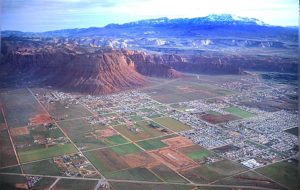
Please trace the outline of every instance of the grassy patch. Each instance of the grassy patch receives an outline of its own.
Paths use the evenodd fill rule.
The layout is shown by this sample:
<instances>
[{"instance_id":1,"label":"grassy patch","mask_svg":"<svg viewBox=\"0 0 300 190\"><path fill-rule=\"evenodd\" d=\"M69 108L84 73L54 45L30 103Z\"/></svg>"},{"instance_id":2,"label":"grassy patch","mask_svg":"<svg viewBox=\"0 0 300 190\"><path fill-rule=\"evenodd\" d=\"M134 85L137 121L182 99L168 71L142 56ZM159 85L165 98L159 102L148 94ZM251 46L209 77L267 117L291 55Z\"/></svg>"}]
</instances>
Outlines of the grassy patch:
<instances>
[{"instance_id":1,"label":"grassy patch","mask_svg":"<svg viewBox=\"0 0 300 190\"><path fill-rule=\"evenodd\" d=\"M18 152L20 160L22 163L36 160L48 158L64 154L74 153L78 151L75 148L72 144L63 144L65 145L60 145L54 146L47 148L43 148L25 151L22 151Z\"/></svg>"},{"instance_id":2,"label":"grassy patch","mask_svg":"<svg viewBox=\"0 0 300 190\"><path fill-rule=\"evenodd\" d=\"M94 190L95 187L98 182L97 180L89 180L71 179L60 179L54 187L53 189L56 190L70 189L75 190Z\"/></svg>"},{"instance_id":3,"label":"grassy patch","mask_svg":"<svg viewBox=\"0 0 300 190\"><path fill-rule=\"evenodd\" d=\"M203 151L192 152L188 153L187 156L194 160L198 160L208 156L211 155L211 152L207 150L201 150Z\"/></svg>"},{"instance_id":4,"label":"grassy patch","mask_svg":"<svg viewBox=\"0 0 300 190\"><path fill-rule=\"evenodd\" d=\"M36 162L25 164L22 165L24 172L30 174L43 175L47 175L60 176L61 174L60 170L53 161L54 160L50 159L48 160L44 160Z\"/></svg>"},{"instance_id":5,"label":"grassy patch","mask_svg":"<svg viewBox=\"0 0 300 190\"><path fill-rule=\"evenodd\" d=\"M5 173L21 173L20 167L18 166L11 166L13 167L9 167L0 169L0 172Z\"/></svg>"},{"instance_id":6,"label":"grassy patch","mask_svg":"<svg viewBox=\"0 0 300 190\"><path fill-rule=\"evenodd\" d=\"M199 183L209 183L222 178L233 175L240 172L247 170L239 164L228 160L223 160L214 163L205 165L183 172L183 175L194 182Z\"/></svg>"},{"instance_id":7,"label":"grassy patch","mask_svg":"<svg viewBox=\"0 0 300 190\"><path fill-rule=\"evenodd\" d=\"M265 167L257 169L256 171L262 174L287 187L292 190L297 190L299 189L298 178L298 174L299 170L298 166L298 162L290 161L291 162L286 161L282 161L274 164L269 165Z\"/></svg>"},{"instance_id":8,"label":"grassy patch","mask_svg":"<svg viewBox=\"0 0 300 190\"><path fill-rule=\"evenodd\" d=\"M221 114L219 112L213 111L209 111L206 113L216 116L220 116Z\"/></svg>"},{"instance_id":9,"label":"grassy patch","mask_svg":"<svg viewBox=\"0 0 300 190\"><path fill-rule=\"evenodd\" d=\"M124 145L116 146L111 148L111 150L112 150L118 154L121 155L123 155L135 153L143 151L135 145L133 144L126 144Z\"/></svg>"},{"instance_id":10,"label":"grassy patch","mask_svg":"<svg viewBox=\"0 0 300 190\"><path fill-rule=\"evenodd\" d=\"M154 174L147 169L142 167L138 167L140 168L133 168L125 170L122 170L117 172L111 173L108 176L107 174L107 178L112 179L129 180L146 181L158 181L156 182L162 181Z\"/></svg>"},{"instance_id":11,"label":"grassy patch","mask_svg":"<svg viewBox=\"0 0 300 190\"><path fill-rule=\"evenodd\" d=\"M115 145L119 144L123 144L128 142L125 138L120 135L115 135L108 137L105 139L109 141L109 144Z\"/></svg>"},{"instance_id":12,"label":"grassy patch","mask_svg":"<svg viewBox=\"0 0 300 190\"><path fill-rule=\"evenodd\" d=\"M155 173L162 179L167 182L184 183L186 183L186 180L181 177L176 173L172 170L166 166L161 164L162 165L159 165L153 168L150 169Z\"/></svg>"},{"instance_id":13,"label":"grassy patch","mask_svg":"<svg viewBox=\"0 0 300 190\"><path fill-rule=\"evenodd\" d=\"M232 115L242 118L247 118L252 117L255 115L251 113L235 107L228 107L230 108L225 108L224 111L225 111L232 114Z\"/></svg>"},{"instance_id":14,"label":"grassy patch","mask_svg":"<svg viewBox=\"0 0 300 190\"><path fill-rule=\"evenodd\" d=\"M168 145L164 143L160 140L162 139L151 139L149 140L137 142L137 144L146 150L153 150L165 147Z\"/></svg>"},{"instance_id":15,"label":"grassy patch","mask_svg":"<svg viewBox=\"0 0 300 190\"><path fill-rule=\"evenodd\" d=\"M167 117L161 117L163 118L159 118L153 119L154 121L163 126L177 132L189 130L191 129L190 127L174 119Z\"/></svg>"}]
</instances>

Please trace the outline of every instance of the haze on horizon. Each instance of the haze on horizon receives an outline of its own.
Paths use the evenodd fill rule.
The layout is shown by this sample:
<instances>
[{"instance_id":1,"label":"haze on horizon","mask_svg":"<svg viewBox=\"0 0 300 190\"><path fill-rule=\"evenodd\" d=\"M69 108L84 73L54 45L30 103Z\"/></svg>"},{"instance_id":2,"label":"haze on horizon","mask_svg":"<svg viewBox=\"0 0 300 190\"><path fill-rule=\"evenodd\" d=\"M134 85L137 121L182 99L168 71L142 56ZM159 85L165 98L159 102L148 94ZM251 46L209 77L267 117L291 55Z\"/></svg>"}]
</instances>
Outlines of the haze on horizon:
<instances>
[{"instance_id":1,"label":"haze on horizon","mask_svg":"<svg viewBox=\"0 0 300 190\"><path fill-rule=\"evenodd\" d=\"M272 25L285 26L297 26L299 17L298 13L298 1L296 0L211 0L116 0L24 0L1 0L1 30L15 30L32 32L36 32L74 28L101 27L111 23L116 23L120 24L133 21L144 19L164 17L173 18L184 18L201 17L210 14L223 14L223 13L236 15L244 17L255 18Z\"/></svg>"}]
</instances>

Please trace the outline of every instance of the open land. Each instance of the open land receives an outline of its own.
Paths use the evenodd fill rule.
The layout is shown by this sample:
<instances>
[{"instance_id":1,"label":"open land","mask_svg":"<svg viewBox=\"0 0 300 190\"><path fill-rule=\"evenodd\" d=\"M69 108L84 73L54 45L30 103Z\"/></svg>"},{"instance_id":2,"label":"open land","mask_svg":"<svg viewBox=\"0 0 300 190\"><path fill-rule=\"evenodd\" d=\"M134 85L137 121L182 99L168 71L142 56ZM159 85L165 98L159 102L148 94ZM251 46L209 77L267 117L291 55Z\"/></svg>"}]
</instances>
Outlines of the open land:
<instances>
[{"instance_id":1,"label":"open land","mask_svg":"<svg viewBox=\"0 0 300 190\"><path fill-rule=\"evenodd\" d=\"M283 94L290 94L286 98L295 96L296 88L288 83L279 85L273 81L266 81L258 74L252 73L247 75L235 76L223 76L189 75L185 78L169 80L161 79L140 90L134 90L103 96L90 96L57 91L53 89L23 88L6 90L2 89L0 95L1 108L0 121L0 176L0 187L41 189L45 188L58 189L150 189L262 189L298 189L296 175L298 171L296 156L298 152L297 145L297 112L286 99L282 99ZM257 105L266 98L275 100L281 97L281 103L271 109L262 104L263 108L249 105Z\"/></svg>"}]
</instances>

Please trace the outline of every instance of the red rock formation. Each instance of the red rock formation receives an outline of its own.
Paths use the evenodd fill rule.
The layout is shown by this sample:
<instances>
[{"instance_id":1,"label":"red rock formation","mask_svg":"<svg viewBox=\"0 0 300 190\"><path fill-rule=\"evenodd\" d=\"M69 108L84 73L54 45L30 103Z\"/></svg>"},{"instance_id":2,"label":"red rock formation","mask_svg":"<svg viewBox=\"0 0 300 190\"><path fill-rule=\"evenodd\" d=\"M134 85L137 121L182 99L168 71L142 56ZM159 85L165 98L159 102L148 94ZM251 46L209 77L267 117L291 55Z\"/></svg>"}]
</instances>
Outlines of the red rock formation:
<instances>
[{"instance_id":1,"label":"red rock formation","mask_svg":"<svg viewBox=\"0 0 300 190\"><path fill-rule=\"evenodd\" d=\"M40 84L49 85L63 89L94 94L105 94L138 87L145 84L146 78L142 75L150 76L170 78L180 77L180 73L166 65L160 63L166 61L158 56L148 55L141 52L123 50L101 49L93 49L83 48L73 45L57 46L50 45L40 46L30 46L12 47L6 48L6 52L2 54L0 69L6 69L8 73L14 74L19 73L26 74L26 81L39 81Z\"/></svg>"}]
</instances>

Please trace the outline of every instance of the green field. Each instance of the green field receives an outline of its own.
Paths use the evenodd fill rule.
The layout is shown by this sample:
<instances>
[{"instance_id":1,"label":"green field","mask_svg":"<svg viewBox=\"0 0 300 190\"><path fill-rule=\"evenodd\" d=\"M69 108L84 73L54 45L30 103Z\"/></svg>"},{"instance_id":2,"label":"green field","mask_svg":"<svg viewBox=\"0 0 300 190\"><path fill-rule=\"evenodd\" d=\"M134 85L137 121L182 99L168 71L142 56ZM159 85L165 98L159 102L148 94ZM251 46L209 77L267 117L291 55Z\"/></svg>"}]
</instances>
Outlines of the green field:
<instances>
[{"instance_id":1,"label":"green field","mask_svg":"<svg viewBox=\"0 0 300 190\"><path fill-rule=\"evenodd\" d=\"M269 165L268 166L257 169L256 171L262 174L287 187L291 190L298 190L299 188L298 179L299 170L298 165L299 167L298 162L292 161L284 161Z\"/></svg>"},{"instance_id":2,"label":"green field","mask_svg":"<svg viewBox=\"0 0 300 190\"><path fill-rule=\"evenodd\" d=\"M92 149L105 147L113 145L122 144L128 142L128 141L121 136L117 134L112 136L100 138L96 138L97 133L96 135L95 131L100 130L108 129L108 127L100 125L90 125L86 119L80 119L76 120L64 121L59 122L59 124L64 132L68 135L71 140L75 143L77 147L81 148L83 150L88 150Z\"/></svg>"},{"instance_id":3,"label":"green field","mask_svg":"<svg viewBox=\"0 0 300 190\"><path fill-rule=\"evenodd\" d=\"M215 79L212 79L211 83L197 79L193 79L191 77L187 78L170 81L161 82L159 85L150 86L142 91L148 94L154 99L162 103L168 103L166 104L181 102L194 100L199 99L208 98L226 95L233 93L229 90L220 88L212 81Z\"/></svg>"},{"instance_id":4,"label":"green field","mask_svg":"<svg viewBox=\"0 0 300 190\"><path fill-rule=\"evenodd\" d=\"M215 162L211 164L207 164L184 172L182 174L186 177L192 181L196 183L208 183L233 175L246 170L243 166L237 163L227 160L223 160L221 161Z\"/></svg>"},{"instance_id":5,"label":"green field","mask_svg":"<svg viewBox=\"0 0 300 190\"><path fill-rule=\"evenodd\" d=\"M19 166L11 166L13 167L9 167L0 169L0 173L21 173L21 170Z\"/></svg>"},{"instance_id":6,"label":"green field","mask_svg":"<svg viewBox=\"0 0 300 190\"><path fill-rule=\"evenodd\" d=\"M251 113L235 107L228 107L230 108L225 108L224 111L225 111L232 114L232 115L242 118L247 118L255 116L255 114Z\"/></svg>"},{"instance_id":7,"label":"green field","mask_svg":"<svg viewBox=\"0 0 300 190\"><path fill-rule=\"evenodd\" d=\"M3 93L0 93L0 100L3 104L3 108L7 122L8 127L22 127L28 125L30 119L38 114L45 114L45 112L33 95L26 89L18 89L16 90Z\"/></svg>"},{"instance_id":8,"label":"green field","mask_svg":"<svg viewBox=\"0 0 300 190\"><path fill-rule=\"evenodd\" d=\"M35 185L33 185L35 186L30 189L34 190L49 189L51 185L55 182L56 178L51 178L47 177L47 178L44 177L38 181Z\"/></svg>"},{"instance_id":9,"label":"green field","mask_svg":"<svg viewBox=\"0 0 300 190\"><path fill-rule=\"evenodd\" d=\"M185 130L189 130L193 129L188 126L174 119L167 117L161 117L163 118L160 118L152 119L159 124L176 132L187 131Z\"/></svg>"},{"instance_id":10,"label":"green field","mask_svg":"<svg viewBox=\"0 0 300 190\"><path fill-rule=\"evenodd\" d=\"M45 160L34 162L33 163L23 164L22 167L24 171L24 173L40 175L48 175L59 176L62 174L59 168L53 161L53 159L48 159L50 160Z\"/></svg>"},{"instance_id":11,"label":"green field","mask_svg":"<svg viewBox=\"0 0 300 190\"><path fill-rule=\"evenodd\" d=\"M130 180L145 181L153 181L157 182L162 181L156 175L151 172L146 168L142 167L137 167L139 168L132 168L115 172L111 173L105 176L109 179Z\"/></svg>"},{"instance_id":12,"label":"green field","mask_svg":"<svg viewBox=\"0 0 300 190\"><path fill-rule=\"evenodd\" d=\"M137 115L132 115L128 117L131 119L129 120L134 121L140 121L145 119L141 116Z\"/></svg>"},{"instance_id":13,"label":"green field","mask_svg":"<svg viewBox=\"0 0 300 190\"><path fill-rule=\"evenodd\" d=\"M161 141L164 139L171 138L171 137L175 137L177 135L167 135L169 136L160 137L156 138L143 141L138 141L137 144L141 147L146 150L153 150L161 148L168 146L168 145Z\"/></svg>"},{"instance_id":14,"label":"green field","mask_svg":"<svg viewBox=\"0 0 300 190\"><path fill-rule=\"evenodd\" d=\"M13 150L13 147L10 140L9 135L7 130L4 130L0 131L0 166L1 167L3 167L17 164L17 160L15 154Z\"/></svg>"},{"instance_id":15,"label":"green field","mask_svg":"<svg viewBox=\"0 0 300 190\"><path fill-rule=\"evenodd\" d=\"M107 142L107 144L112 145L123 144L128 142L125 138L120 135L116 135L108 137L103 141Z\"/></svg>"},{"instance_id":16,"label":"green field","mask_svg":"<svg viewBox=\"0 0 300 190\"><path fill-rule=\"evenodd\" d=\"M18 153L20 160L22 163L37 160L42 159L49 158L60 155L64 154L68 154L77 152L76 148L71 144L66 144L62 145L58 145L47 148L43 148L25 151L19 151Z\"/></svg>"},{"instance_id":17,"label":"green field","mask_svg":"<svg viewBox=\"0 0 300 190\"><path fill-rule=\"evenodd\" d=\"M175 172L166 166L162 164L160 165L159 165L153 168L151 168L152 171L162 179L167 182L184 183L188 182L187 181L181 177Z\"/></svg>"},{"instance_id":18,"label":"green field","mask_svg":"<svg viewBox=\"0 0 300 190\"><path fill-rule=\"evenodd\" d=\"M64 190L68 189L73 190L94 190L94 189L98 182L97 180L89 180L71 179L60 179L56 184L53 189L54 190Z\"/></svg>"},{"instance_id":19,"label":"green field","mask_svg":"<svg viewBox=\"0 0 300 190\"><path fill-rule=\"evenodd\" d=\"M149 140L137 142L137 144L146 150L153 150L165 147L168 145L164 143L159 139L152 139L150 140Z\"/></svg>"},{"instance_id":20,"label":"green field","mask_svg":"<svg viewBox=\"0 0 300 190\"><path fill-rule=\"evenodd\" d=\"M204 159L204 158L212 155L214 154L210 151L201 147L198 145L194 145L192 146L186 147L179 149L179 151L186 155L190 158L194 160L194 161L198 161Z\"/></svg>"},{"instance_id":21,"label":"green field","mask_svg":"<svg viewBox=\"0 0 300 190\"><path fill-rule=\"evenodd\" d=\"M56 101L52 103L44 103L47 105L44 105L50 114L52 116L58 120L63 119L71 119L89 116L92 116L92 113L91 113L84 107L80 104L64 103L58 102L60 101Z\"/></svg>"},{"instance_id":22,"label":"green field","mask_svg":"<svg viewBox=\"0 0 300 190\"><path fill-rule=\"evenodd\" d=\"M221 113L214 111L208 111L208 114L215 115L213 116L218 116L223 115Z\"/></svg>"},{"instance_id":23,"label":"green field","mask_svg":"<svg viewBox=\"0 0 300 190\"><path fill-rule=\"evenodd\" d=\"M111 147L111 150L115 152L120 155L124 155L129 154L140 152L143 151L140 148L133 144L125 144L123 145Z\"/></svg>"},{"instance_id":24,"label":"green field","mask_svg":"<svg viewBox=\"0 0 300 190\"><path fill-rule=\"evenodd\" d=\"M110 182L110 183L115 190L142 190L140 189L145 190L194 190L195 188L195 186L187 185L182 185L164 184L149 184L135 183L117 182Z\"/></svg>"},{"instance_id":25,"label":"green field","mask_svg":"<svg viewBox=\"0 0 300 190\"><path fill-rule=\"evenodd\" d=\"M19 189L15 188L15 184L17 183L21 183L26 184L26 182L27 182L25 177L24 176L14 175L8 175L0 174L0 189L7 190L17 190Z\"/></svg>"},{"instance_id":26,"label":"green field","mask_svg":"<svg viewBox=\"0 0 300 190\"><path fill-rule=\"evenodd\" d=\"M252 171L248 171L248 172L243 173L235 176L223 179L220 180L213 184L223 185L227 185L246 186L250 186L263 187L273 189L286 189L281 186L273 181L265 177L264 176Z\"/></svg>"},{"instance_id":27,"label":"green field","mask_svg":"<svg viewBox=\"0 0 300 190\"><path fill-rule=\"evenodd\" d=\"M150 121L140 121L130 126L122 125L114 126L113 128L117 130L118 132L122 134L128 138L133 141L136 141L151 138L161 136L170 133L170 131L169 130L164 128L153 122L152 122L155 127L151 126Z\"/></svg>"}]
</instances>

